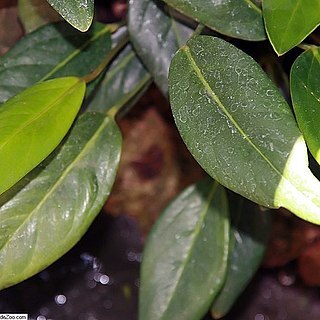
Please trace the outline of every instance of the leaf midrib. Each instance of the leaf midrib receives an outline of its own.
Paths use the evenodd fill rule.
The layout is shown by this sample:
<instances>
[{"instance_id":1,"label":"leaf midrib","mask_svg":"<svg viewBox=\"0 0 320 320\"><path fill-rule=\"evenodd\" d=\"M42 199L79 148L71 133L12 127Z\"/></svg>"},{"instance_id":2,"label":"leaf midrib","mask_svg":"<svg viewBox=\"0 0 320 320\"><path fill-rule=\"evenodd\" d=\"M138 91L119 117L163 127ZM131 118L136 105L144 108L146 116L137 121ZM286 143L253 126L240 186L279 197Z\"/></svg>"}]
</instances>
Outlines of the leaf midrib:
<instances>
[{"instance_id":1,"label":"leaf midrib","mask_svg":"<svg viewBox=\"0 0 320 320\"><path fill-rule=\"evenodd\" d=\"M199 218L194 229L193 235L194 235L190 246L188 252L192 252L195 245L198 239L199 234L201 230L203 221L205 217L208 212L209 208L218 188L219 184L216 180L214 182L206 200L206 203L199 216ZM167 319L166 314L168 311L171 305L173 299L171 298L173 297L180 282L181 277L184 273L186 266L190 260L192 254L188 254L184 261L182 265L177 272L177 274L179 274L174 286L169 297L169 302L167 305L166 309L163 313L160 319Z\"/></svg>"},{"instance_id":2,"label":"leaf midrib","mask_svg":"<svg viewBox=\"0 0 320 320\"><path fill-rule=\"evenodd\" d=\"M107 128L107 126L113 121L108 117L106 117L99 127L91 137L88 142L84 145L82 149L74 159L67 167L62 174L56 181L48 190L49 190L44 196L41 200L31 212L27 215L23 221L19 226L11 235L6 242L1 248L0 246L0 251L3 251L7 246L15 235L19 233L19 232L27 223L45 202L49 197L58 187L61 183L66 177L77 162L83 157L87 154L86 150L91 148L91 147L97 139L101 131Z\"/></svg>"}]
</instances>

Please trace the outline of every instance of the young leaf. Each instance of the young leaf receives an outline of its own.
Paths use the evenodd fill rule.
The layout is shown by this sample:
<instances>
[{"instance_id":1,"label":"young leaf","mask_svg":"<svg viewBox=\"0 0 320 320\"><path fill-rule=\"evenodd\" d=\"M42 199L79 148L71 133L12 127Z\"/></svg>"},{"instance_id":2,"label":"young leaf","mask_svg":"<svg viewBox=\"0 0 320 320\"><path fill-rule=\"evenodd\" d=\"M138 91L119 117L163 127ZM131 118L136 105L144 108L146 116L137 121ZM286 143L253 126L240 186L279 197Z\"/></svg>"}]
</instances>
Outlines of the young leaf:
<instances>
[{"instance_id":1,"label":"young leaf","mask_svg":"<svg viewBox=\"0 0 320 320\"><path fill-rule=\"evenodd\" d=\"M213 298L218 292L223 284L227 266L229 235L229 226L227 202L225 191L218 183L209 180L205 180L190 187L180 194L165 211L152 230L145 248L141 274L140 300L139 320L163 320L167 319L184 320L198 320L206 313Z\"/></svg>"},{"instance_id":2,"label":"young leaf","mask_svg":"<svg viewBox=\"0 0 320 320\"><path fill-rule=\"evenodd\" d=\"M123 105L130 100L130 106L135 101L131 98L135 96L141 96L137 93L143 92L149 85L152 79L150 75L137 57L130 44L128 45L113 62L107 70L105 75L92 99L88 110L105 113L110 109L118 105Z\"/></svg>"},{"instance_id":3,"label":"young leaf","mask_svg":"<svg viewBox=\"0 0 320 320\"><path fill-rule=\"evenodd\" d=\"M62 20L62 18L46 1L42 0L18 0L18 11L20 20L23 25L26 32L29 33L46 24L56 22Z\"/></svg>"},{"instance_id":4,"label":"young leaf","mask_svg":"<svg viewBox=\"0 0 320 320\"><path fill-rule=\"evenodd\" d=\"M233 195L229 202L230 208L231 222L228 267L226 281L221 291L215 300L212 306L211 311L212 316L216 319L220 318L227 314L233 305L255 273L260 264L264 254L271 230L271 219L270 212L263 211L256 205L248 201L241 197Z\"/></svg>"},{"instance_id":5,"label":"young leaf","mask_svg":"<svg viewBox=\"0 0 320 320\"><path fill-rule=\"evenodd\" d=\"M40 81L46 80L51 78L67 76L75 76L82 77L89 73L98 66L101 61L109 51L111 47L110 28L101 24L94 24L88 33L84 34L74 29L64 22L43 27L28 35L21 40L8 52L4 56L0 57L0 103L4 102L9 98Z\"/></svg>"},{"instance_id":6,"label":"young leaf","mask_svg":"<svg viewBox=\"0 0 320 320\"><path fill-rule=\"evenodd\" d=\"M190 37L194 30L175 20L170 14L170 11L166 12L164 4L157 0L131 0L129 3L129 28L130 38L138 54L152 75L156 83L166 97L168 93L168 73L170 62L174 54Z\"/></svg>"},{"instance_id":7,"label":"young leaf","mask_svg":"<svg viewBox=\"0 0 320 320\"><path fill-rule=\"evenodd\" d=\"M257 6L255 2L251 0L163 0L168 4L177 10L210 28L228 36L242 39L255 41L264 40L266 36L264 28L261 9Z\"/></svg>"},{"instance_id":8,"label":"young leaf","mask_svg":"<svg viewBox=\"0 0 320 320\"><path fill-rule=\"evenodd\" d=\"M265 22L267 34L274 49L278 55L282 55L297 45L309 35L320 23L320 18L319 14L320 8L320 2L312 0L262 0L263 8L263 14Z\"/></svg>"},{"instance_id":9,"label":"young leaf","mask_svg":"<svg viewBox=\"0 0 320 320\"><path fill-rule=\"evenodd\" d=\"M264 206L275 208L283 206L302 218L320 224L320 183L309 170L306 146L288 105L277 89L255 61L237 48L221 39L207 36L199 36L190 40L175 56L171 64L169 76L169 90L172 109L178 129L187 146L195 158L212 177L230 189Z\"/></svg>"},{"instance_id":10,"label":"young leaf","mask_svg":"<svg viewBox=\"0 0 320 320\"><path fill-rule=\"evenodd\" d=\"M50 154L66 134L79 110L85 93L85 84L83 80L73 77L67 78L59 78L43 82L25 90L2 105L0 110L0 195L12 186Z\"/></svg>"},{"instance_id":11,"label":"young leaf","mask_svg":"<svg viewBox=\"0 0 320 320\"><path fill-rule=\"evenodd\" d=\"M47 0L50 5L69 23L74 27L80 31L84 32L88 30L92 23L94 12L94 0Z\"/></svg>"},{"instance_id":12,"label":"young leaf","mask_svg":"<svg viewBox=\"0 0 320 320\"><path fill-rule=\"evenodd\" d=\"M294 110L298 124L308 145L310 151L319 164L320 162L320 136L319 132L320 106L320 82L319 78L320 70L320 50L317 46L300 55L293 64L291 71L290 79L291 93Z\"/></svg>"},{"instance_id":13,"label":"young leaf","mask_svg":"<svg viewBox=\"0 0 320 320\"><path fill-rule=\"evenodd\" d=\"M25 186L20 190L15 186L9 193L14 195L8 201L2 201L3 205L0 208L0 223L1 227L0 242L0 288L4 288L21 281L40 271L59 258L73 246L82 236L100 210L110 192L119 162L121 149L121 137L118 127L112 119L99 114L84 113L77 121L66 141L50 158L31 174L36 177L27 183L24 178ZM1 200L8 198L8 194L3 194Z\"/></svg>"}]
</instances>

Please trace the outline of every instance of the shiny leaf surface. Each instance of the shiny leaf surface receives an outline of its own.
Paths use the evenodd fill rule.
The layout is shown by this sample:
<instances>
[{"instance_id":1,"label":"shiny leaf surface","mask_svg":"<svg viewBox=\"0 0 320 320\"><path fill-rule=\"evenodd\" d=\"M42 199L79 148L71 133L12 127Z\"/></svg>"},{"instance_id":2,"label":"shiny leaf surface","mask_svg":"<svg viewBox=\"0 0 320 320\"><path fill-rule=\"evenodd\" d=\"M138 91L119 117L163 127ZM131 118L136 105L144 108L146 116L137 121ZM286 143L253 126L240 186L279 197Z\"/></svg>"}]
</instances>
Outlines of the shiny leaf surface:
<instances>
[{"instance_id":1,"label":"shiny leaf surface","mask_svg":"<svg viewBox=\"0 0 320 320\"><path fill-rule=\"evenodd\" d=\"M198 320L206 313L213 298L218 292L223 284L227 266L229 235L229 226L227 202L225 191L218 183L211 180L206 180L188 188L175 199L156 223L150 235L145 248L141 274L140 303L139 320L146 320L173 319Z\"/></svg>"},{"instance_id":2,"label":"shiny leaf surface","mask_svg":"<svg viewBox=\"0 0 320 320\"><path fill-rule=\"evenodd\" d=\"M275 208L283 206L304 219L320 224L320 202L319 197L320 183L309 170L306 146L288 105L278 90L253 59L224 40L207 36L199 36L190 40L174 57L170 68L169 83L171 104L176 123L182 137L190 151L203 168L215 179L230 189L264 206Z\"/></svg>"},{"instance_id":3,"label":"shiny leaf surface","mask_svg":"<svg viewBox=\"0 0 320 320\"><path fill-rule=\"evenodd\" d=\"M137 57L131 46L129 44L115 59L106 72L105 75L93 97L88 110L102 112L100 113L105 113L113 107L122 106L129 107L134 103L136 99L131 99L140 95L139 93L143 92L148 87L152 80L150 75Z\"/></svg>"},{"instance_id":4,"label":"shiny leaf surface","mask_svg":"<svg viewBox=\"0 0 320 320\"><path fill-rule=\"evenodd\" d=\"M139 56L152 75L156 83L164 94L167 96L168 92L168 73L170 62L174 54L191 36L193 29L184 25L173 18L164 4L157 0L131 0L129 3L129 26L130 38Z\"/></svg>"},{"instance_id":5,"label":"shiny leaf surface","mask_svg":"<svg viewBox=\"0 0 320 320\"><path fill-rule=\"evenodd\" d=\"M320 112L320 82L319 78L320 70L320 50L317 46L299 56L293 65L291 71L290 83L292 100L297 121L307 143L310 151L319 164L320 162L320 134L319 130Z\"/></svg>"},{"instance_id":6,"label":"shiny leaf surface","mask_svg":"<svg viewBox=\"0 0 320 320\"><path fill-rule=\"evenodd\" d=\"M5 101L16 94L40 81L52 78L66 76L76 76L80 77L84 76L95 69L110 49L111 43L109 27L101 24L94 24L88 33L84 34L74 29L64 22L43 27L28 35L22 39L8 52L4 56L0 57L0 103Z\"/></svg>"},{"instance_id":7,"label":"shiny leaf surface","mask_svg":"<svg viewBox=\"0 0 320 320\"><path fill-rule=\"evenodd\" d=\"M230 202L230 212L231 220L229 252L228 267L226 281L222 290L214 301L211 309L211 313L216 320L226 315L242 292L253 277L261 262L264 254L271 230L271 213L262 210L256 205L248 201L241 197L233 195Z\"/></svg>"},{"instance_id":8,"label":"shiny leaf surface","mask_svg":"<svg viewBox=\"0 0 320 320\"><path fill-rule=\"evenodd\" d=\"M81 79L73 77L59 78L40 83L26 90L9 100L0 107L0 193L1 194L13 185L37 165L52 152L66 134L75 118L80 108L85 92L85 84Z\"/></svg>"},{"instance_id":9,"label":"shiny leaf surface","mask_svg":"<svg viewBox=\"0 0 320 320\"><path fill-rule=\"evenodd\" d=\"M74 27L79 30L83 32L88 30L92 22L94 13L94 0L47 0L50 5L69 23Z\"/></svg>"},{"instance_id":10,"label":"shiny leaf surface","mask_svg":"<svg viewBox=\"0 0 320 320\"><path fill-rule=\"evenodd\" d=\"M246 40L251 40L255 41L262 40L266 38L263 22L261 9L257 6L255 2L250 0L163 0L169 5L177 10L212 29L229 36Z\"/></svg>"},{"instance_id":11,"label":"shiny leaf surface","mask_svg":"<svg viewBox=\"0 0 320 320\"><path fill-rule=\"evenodd\" d=\"M118 128L114 121L99 114L86 113L79 118L65 142L54 154L22 181L23 187L17 185L1 196L0 219L1 230L0 239L0 287L4 288L21 281L40 271L60 257L74 245L82 236L100 210L110 192L115 176L119 161L121 149L121 136Z\"/></svg>"},{"instance_id":12,"label":"shiny leaf surface","mask_svg":"<svg viewBox=\"0 0 320 320\"><path fill-rule=\"evenodd\" d=\"M320 23L320 18L319 14L320 8L320 2L312 0L263 0L263 14L265 22L267 34L275 50L279 55L283 54L298 44L308 36Z\"/></svg>"}]
</instances>

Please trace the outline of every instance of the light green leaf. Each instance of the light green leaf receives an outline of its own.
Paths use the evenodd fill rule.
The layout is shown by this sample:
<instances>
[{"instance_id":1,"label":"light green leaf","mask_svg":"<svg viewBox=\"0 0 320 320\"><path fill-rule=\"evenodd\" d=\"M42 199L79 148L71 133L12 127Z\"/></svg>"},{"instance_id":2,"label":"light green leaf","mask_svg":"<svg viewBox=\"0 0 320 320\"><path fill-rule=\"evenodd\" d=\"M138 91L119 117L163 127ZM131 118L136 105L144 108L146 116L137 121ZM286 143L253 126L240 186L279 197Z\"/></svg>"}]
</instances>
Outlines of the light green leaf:
<instances>
[{"instance_id":1,"label":"light green leaf","mask_svg":"<svg viewBox=\"0 0 320 320\"><path fill-rule=\"evenodd\" d=\"M282 55L297 45L309 35L320 23L320 2L312 0L263 0L263 14L265 22L267 34L274 49L278 55Z\"/></svg>"},{"instance_id":2,"label":"light green leaf","mask_svg":"<svg viewBox=\"0 0 320 320\"><path fill-rule=\"evenodd\" d=\"M18 11L20 20L26 32L29 33L46 24L59 21L63 18L48 4L48 2L44 0L18 0Z\"/></svg>"},{"instance_id":3,"label":"light green leaf","mask_svg":"<svg viewBox=\"0 0 320 320\"><path fill-rule=\"evenodd\" d=\"M47 0L50 5L69 23L74 27L79 30L83 32L87 31L91 25L93 20L94 10L94 0Z\"/></svg>"},{"instance_id":4,"label":"light green leaf","mask_svg":"<svg viewBox=\"0 0 320 320\"><path fill-rule=\"evenodd\" d=\"M60 257L66 252L80 239L102 207L111 189L119 162L121 149L121 136L118 128L113 119L97 114L86 113L79 118L65 142L58 150L21 182L22 188L19 184L1 196L0 219L1 230L0 239L0 288L4 288L21 281L40 271Z\"/></svg>"},{"instance_id":5,"label":"light green leaf","mask_svg":"<svg viewBox=\"0 0 320 320\"><path fill-rule=\"evenodd\" d=\"M130 38L139 56L152 75L156 83L166 97L168 93L168 73L170 62L174 54L190 37L194 30L179 22L172 17L169 9L158 0L131 0L129 3L129 20L128 24L129 28Z\"/></svg>"},{"instance_id":6,"label":"light green leaf","mask_svg":"<svg viewBox=\"0 0 320 320\"><path fill-rule=\"evenodd\" d=\"M4 56L0 57L0 103L4 102L9 98L40 81L46 80L51 78L67 76L75 76L82 77L89 73L96 68L109 51L111 46L110 27L97 23L94 24L88 33L84 34L74 29L64 22L43 27L28 35L21 40L8 52ZM90 83L87 89L92 90Z\"/></svg>"},{"instance_id":7,"label":"light green leaf","mask_svg":"<svg viewBox=\"0 0 320 320\"><path fill-rule=\"evenodd\" d=\"M288 105L278 90L253 59L224 40L207 36L199 36L190 40L175 56L171 64L169 76L169 90L172 109L178 129L189 150L205 170L215 179L230 189L264 206L274 208L285 207L303 219L320 224L320 183L309 170L306 146Z\"/></svg>"},{"instance_id":8,"label":"light green leaf","mask_svg":"<svg viewBox=\"0 0 320 320\"><path fill-rule=\"evenodd\" d=\"M85 93L85 84L83 80L73 77L59 78L43 82L25 90L2 105L0 110L0 195L13 185L49 155L60 142L69 129L79 110Z\"/></svg>"},{"instance_id":9,"label":"light green leaf","mask_svg":"<svg viewBox=\"0 0 320 320\"><path fill-rule=\"evenodd\" d=\"M264 28L261 9L257 6L255 2L250 0L162 0L177 10L210 28L228 36L242 39L255 41L264 40L266 36Z\"/></svg>"},{"instance_id":10,"label":"light green leaf","mask_svg":"<svg viewBox=\"0 0 320 320\"><path fill-rule=\"evenodd\" d=\"M144 252L141 275L139 320L163 320L168 319L183 320L200 319L207 311L213 298L218 292L223 284L224 278L226 274L229 238L229 226L227 201L224 189L216 182L206 180L188 188L175 199L156 223L148 239Z\"/></svg>"},{"instance_id":11,"label":"light green leaf","mask_svg":"<svg viewBox=\"0 0 320 320\"><path fill-rule=\"evenodd\" d=\"M310 151L319 164L320 162L320 133L319 129L320 113L320 82L319 78L320 70L320 48L315 47L305 52L298 57L294 63L291 70L290 81L291 93L294 110L298 124L308 145Z\"/></svg>"},{"instance_id":12,"label":"light green leaf","mask_svg":"<svg viewBox=\"0 0 320 320\"><path fill-rule=\"evenodd\" d=\"M264 254L271 230L271 213L267 211L262 211L261 208L253 203L233 194L229 199L231 220L230 237L228 267L226 281L222 290L214 301L211 310L211 314L217 320L227 314L235 302L252 278L260 264Z\"/></svg>"}]
</instances>

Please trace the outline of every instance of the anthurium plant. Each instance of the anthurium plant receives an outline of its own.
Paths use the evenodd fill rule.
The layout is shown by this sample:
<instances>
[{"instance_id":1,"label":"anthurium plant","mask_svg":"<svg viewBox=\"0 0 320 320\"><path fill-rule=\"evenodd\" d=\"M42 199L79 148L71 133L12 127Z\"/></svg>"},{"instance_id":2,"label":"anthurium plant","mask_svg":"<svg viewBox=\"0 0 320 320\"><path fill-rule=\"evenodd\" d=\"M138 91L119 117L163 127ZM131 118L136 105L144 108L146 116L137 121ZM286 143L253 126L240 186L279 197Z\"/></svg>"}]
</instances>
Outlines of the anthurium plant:
<instances>
[{"instance_id":1,"label":"anthurium plant","mask_svg":"<svg viewBox=\"0 0 320 320\"><path fill-rule=\"evenodd\" d=\"M28 0L20 0L19 4L22 22L29 32L0 59L0 288L11 286L37 273L55 261L77 243L101 209L112 189L120 159L122 139L116 117L124 116L153 80L169 101L177 129L191 154L207 173L208 177L187 188L168 205L154 226L146 242L141 270L139 320L199 320L208 312L217 319L226 315L261 263L270 231L270 209L285 208L304 220L320 225L320 182L308 166L308 151L320 164L320 61L319 36L315 29L320 23L320 3L316 1L268 0L129 0L127 21L106 25L94 21L94 0L47 0L46 7L58 11L47 15L64 21L49 24L45 19L35 19L36 12Z\"/></svg>"}]
</instances>

